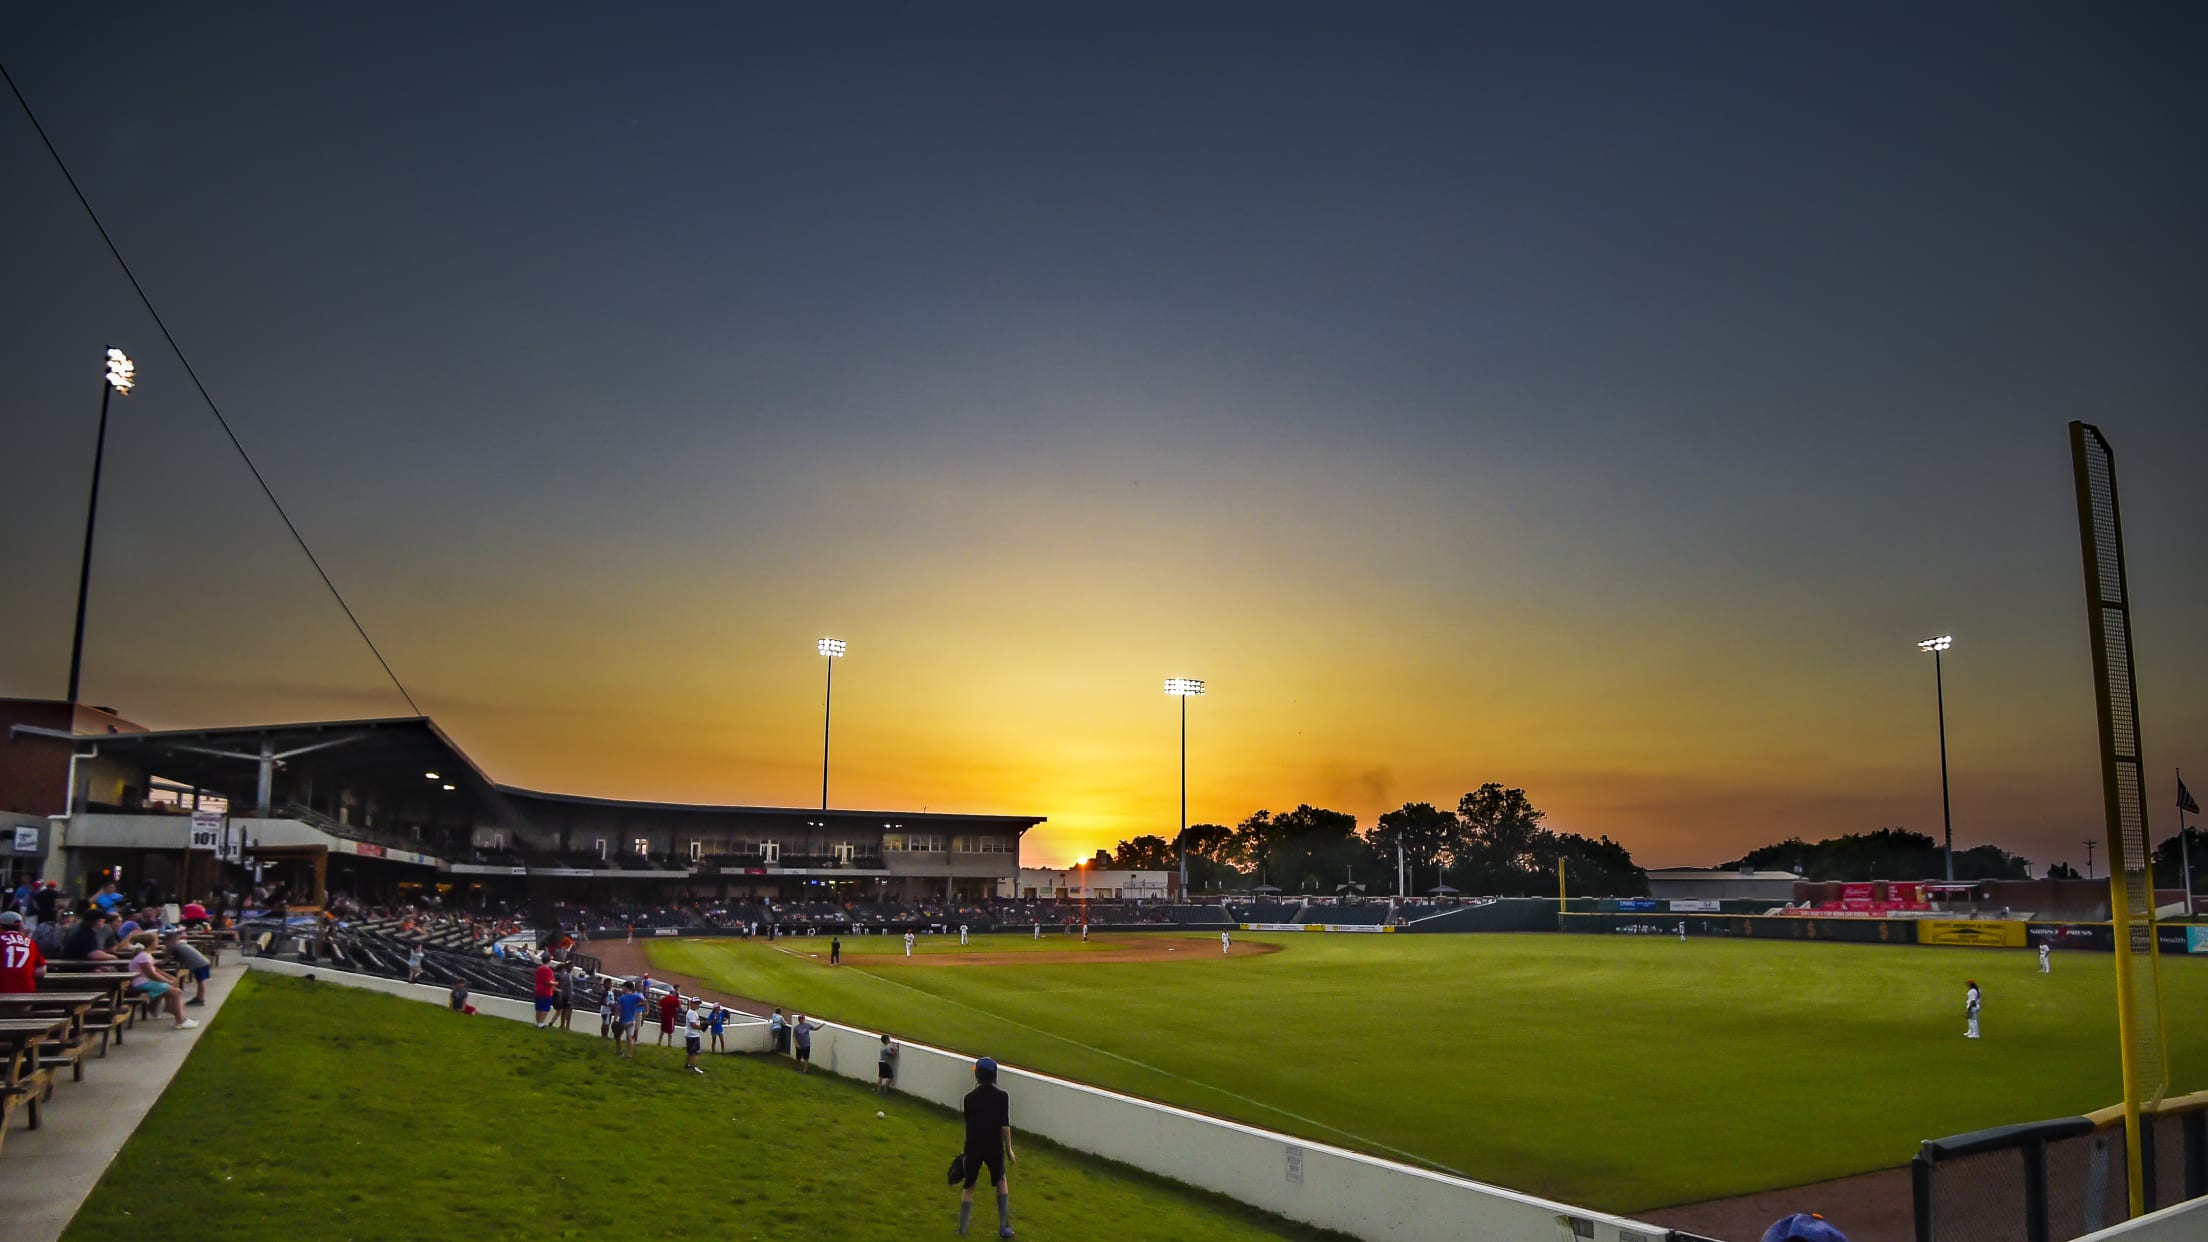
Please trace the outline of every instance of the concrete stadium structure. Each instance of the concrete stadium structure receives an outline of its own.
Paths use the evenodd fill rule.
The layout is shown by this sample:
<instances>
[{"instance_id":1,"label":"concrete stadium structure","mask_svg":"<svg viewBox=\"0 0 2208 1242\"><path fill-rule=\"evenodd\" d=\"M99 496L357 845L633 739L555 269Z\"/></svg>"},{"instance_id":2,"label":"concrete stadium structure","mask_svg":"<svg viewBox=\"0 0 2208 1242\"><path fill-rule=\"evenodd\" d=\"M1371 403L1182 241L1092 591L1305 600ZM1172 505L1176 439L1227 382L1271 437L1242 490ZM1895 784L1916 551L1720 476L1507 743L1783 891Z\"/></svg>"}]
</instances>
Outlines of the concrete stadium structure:
<instances>
[{"instance_id":1,"label":"concrete stadium structure","mask_svg":"<svg viewBox=\"0 0 2208 1242\"><path fill-rule=\"evenodd\" d=\"M312 905L333 889L370 901L436 893L465 902L486 896L516 901L637 904L666 899L986 900L1017 877L1021 836L1044 817L693 804L609 799L518 788L495 781L427 716L185 730L149 731L111 711L43 701L0 700L0 829L8 829L8 874L61 879L70 888L89 875L120 870L126 889L150 879L166 893L203 893L254 865Z\"/></svg>"}]
</instances>

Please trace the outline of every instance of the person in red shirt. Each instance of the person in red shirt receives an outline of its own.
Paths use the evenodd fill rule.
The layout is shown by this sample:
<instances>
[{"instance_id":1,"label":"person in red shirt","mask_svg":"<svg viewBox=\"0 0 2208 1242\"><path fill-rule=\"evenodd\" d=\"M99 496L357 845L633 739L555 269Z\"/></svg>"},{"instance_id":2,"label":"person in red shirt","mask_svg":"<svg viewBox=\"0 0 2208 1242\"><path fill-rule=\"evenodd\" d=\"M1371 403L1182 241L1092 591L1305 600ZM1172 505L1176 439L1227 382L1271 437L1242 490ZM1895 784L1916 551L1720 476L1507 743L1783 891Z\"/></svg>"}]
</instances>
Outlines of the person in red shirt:
<instances>
[{"instance_id":1,"label":"person in red shirt","mask_svg":"<svg viewBox=\"0 0 2208 1242\"><path fill-rule=\"evenodd\" d=\"M674 1032L681 1006L680 997L671 989L662 996L659 1003L659 1013L661 1032L658 1043L662 1046L671 1046Z\"/></svg>"},{"instance_id":2,"label":"person in red shirt","mask_svg":"<svg viewBox=\"0 0 2208 1242\"><path fill-rule=\"evenodd\" d=\"M548 1029L552 1022L554 1000L557 986L555 972L548 958L539 961L534 973L534 992L536 1025L539 1030Z\"/></svg>"},{"instance_id":3,"label":"person in red shirt","mask_svg":"<svg viewBox=\"0 0 2208 1242\"><path fill-rule=\"evenodd\" d=\"M36 991L38 978L45 972L45 959L33 940L22 928L23 918L17 911L0 912L0 993L28 993Z\"/></svg>"}]
</instances>

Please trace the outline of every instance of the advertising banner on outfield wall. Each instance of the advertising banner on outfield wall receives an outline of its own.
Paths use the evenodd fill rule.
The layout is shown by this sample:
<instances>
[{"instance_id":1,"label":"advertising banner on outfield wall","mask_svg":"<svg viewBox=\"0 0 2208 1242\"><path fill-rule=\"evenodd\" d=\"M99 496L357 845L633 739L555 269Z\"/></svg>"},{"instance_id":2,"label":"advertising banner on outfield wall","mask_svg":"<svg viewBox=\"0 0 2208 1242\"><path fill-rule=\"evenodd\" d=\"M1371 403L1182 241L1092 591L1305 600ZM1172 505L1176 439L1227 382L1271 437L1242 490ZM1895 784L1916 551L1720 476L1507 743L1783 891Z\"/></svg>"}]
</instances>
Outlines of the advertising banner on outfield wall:
<instances>
[{"instance_id":1,"label":"advertising banner on outfield wall","mask_svg":"<svg viewBox=\"0 0 2208 1242\"><path fill-rule=\"evenodd\" d=\"M2027 929L2027 943L2034 947L2043 944L2059 949L2113 951L2113 932L2109 924L2030 924Z\"/></svg>"},{"instance_id":2,"label":"advertising banner on outfield wall","mask_svg":"<svg viewBox=\"0 0 2208 1242\"><path fill-rule=\"evenodd\" d=\"M1669 911L1680 913L1718 913L1722 908L1722 902L1718 900L1705 900L1671 899L1668 903Z\"/></svg>"},{"instance_id":3,"label":"advertising banner on outfield wall","mask_svg":"<svg viewBox=\"0 0 2208 1242\"><path fill-rule=\"evenodd\" d=\"M2208 926L2185 924L2157 924L2158 951L2164 954L2191 954L2208 953Z\"/></svg>"},{"instance_id":4,"label":"advertising banner on outfield wall","mask_svg":"<svg viewBox=\"0 0 2208 1242\"><path fill-rule=\"evenodd\" d=\"M1393 925L1359 924L1348 925L1324 924L1245 923L1240 925L1242 930L1254 931L1331 932L1381 934L1393 932L1397 929Z\"/></svg>"},{"instance_id":5,"label":"advertising banner on outfield wall","mask_svg":"<svg viewBox=\"0 0 2208 1242\"><path fill-rule=\"evenodd\" d=\"M1916 923L1918 940L1920 944L1972 947L2024 947L2026 942L2025 925L2022 921L2002 920L1942 920L1924 919Z\"/></svg>"}]
</instances>

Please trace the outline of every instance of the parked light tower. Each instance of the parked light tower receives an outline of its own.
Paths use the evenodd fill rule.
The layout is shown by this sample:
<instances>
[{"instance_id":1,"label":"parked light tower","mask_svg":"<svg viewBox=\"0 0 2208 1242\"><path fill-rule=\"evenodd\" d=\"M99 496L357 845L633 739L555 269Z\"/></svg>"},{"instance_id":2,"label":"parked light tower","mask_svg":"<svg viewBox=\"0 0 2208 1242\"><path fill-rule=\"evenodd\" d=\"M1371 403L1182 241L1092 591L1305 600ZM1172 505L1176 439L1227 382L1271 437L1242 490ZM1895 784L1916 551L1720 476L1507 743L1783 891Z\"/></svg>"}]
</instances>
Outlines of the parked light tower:
<instances>
[{"instance_id":1,"label":"parked light tower","mask_svg":"<svg viewBox=\"0 0 2208 1242\"><path fill-rule=\"evenodd\" d=\"M1187 825L1186 786L1187 758L1187 703L1189 698L1204 695L1205 683L1202 679L1179 678L1167 678L1164 683L1165 693L1180 700L1181 731L1180 832L1176 839L1179 858L1180 881L1182 900L1188 900L1188 861L1185 840Z\"/></svg>"},{"instance_id":2,"label":"parked light tower","mask_svg":"<svg viewBox=\"0 0 2208 1242\"><path fill-rule=\"evenodd\" d=\"M92 566L95 529L110 398L117 393L128 395L135 383L135 363L117 347L106 351L99 420L76 607L66 700L73 707L78 702L90 571Z\"/></svg>"},{"instance_id":3,"label":"parked light tower","mask_svg":"<svg viewBox=\"0 0 2208 1242\"><path fill-rule=\"evenodd\" d=\"M1943 825L1945 834L1945 868L1947 881L1953 882L1955 878L1951 814L1950 807L1948 765L1944 731L1944 685L1941 664L1941 654L1952 646L1952 634L1919 641L1919 649L1934 654L1942 787Z\"/></svg>"},{"instance_id":4,"label":"parked light tower","mask_svg":"<svg viewBox=\"0 0 2208 1242\"><path fill-rule=\"evenodd\" d=\"M847 646L845 640L824 637L818 640L818 652L825 658L827 667L826 692L824 700L823 747L823 765L821 807L824 812L828 806L830 734L832 709L833 666L836 660L845 654Z\"/></svg>"}]
</instances>

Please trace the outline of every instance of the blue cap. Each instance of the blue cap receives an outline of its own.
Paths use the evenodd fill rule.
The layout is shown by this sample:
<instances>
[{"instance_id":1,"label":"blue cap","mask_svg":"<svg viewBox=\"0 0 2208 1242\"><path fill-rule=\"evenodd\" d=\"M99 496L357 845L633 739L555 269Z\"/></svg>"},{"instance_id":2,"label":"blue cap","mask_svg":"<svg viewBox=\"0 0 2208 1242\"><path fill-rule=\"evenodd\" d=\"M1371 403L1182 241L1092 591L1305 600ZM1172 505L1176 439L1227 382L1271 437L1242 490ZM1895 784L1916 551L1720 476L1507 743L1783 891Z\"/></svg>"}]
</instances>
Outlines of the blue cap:
<instances>
[{"instance_id":1,"label":"blue cap","mask_svg":"<svg viewBox=\"0 0 2208 1242\"><path fill-rule=\"evenodd\" d=\"M975 1063L976 1076L984 1081L994 1082L998 1068L997 1064L991 1057L981 1057Z\"/></svg>"},{"instance_id":2,"label":"blue cap","mask_svg":"<svg viewBox=\"0 0 2208 1242\"><path fill-rule=\"evenodd\" d=\"M1819 1215L1812 1213L1800 1213L1785 1217L1773 1223L1763 1234L1761 1242L1849 1242L1845 1235Z\"/></svg>"}]
</instances>

